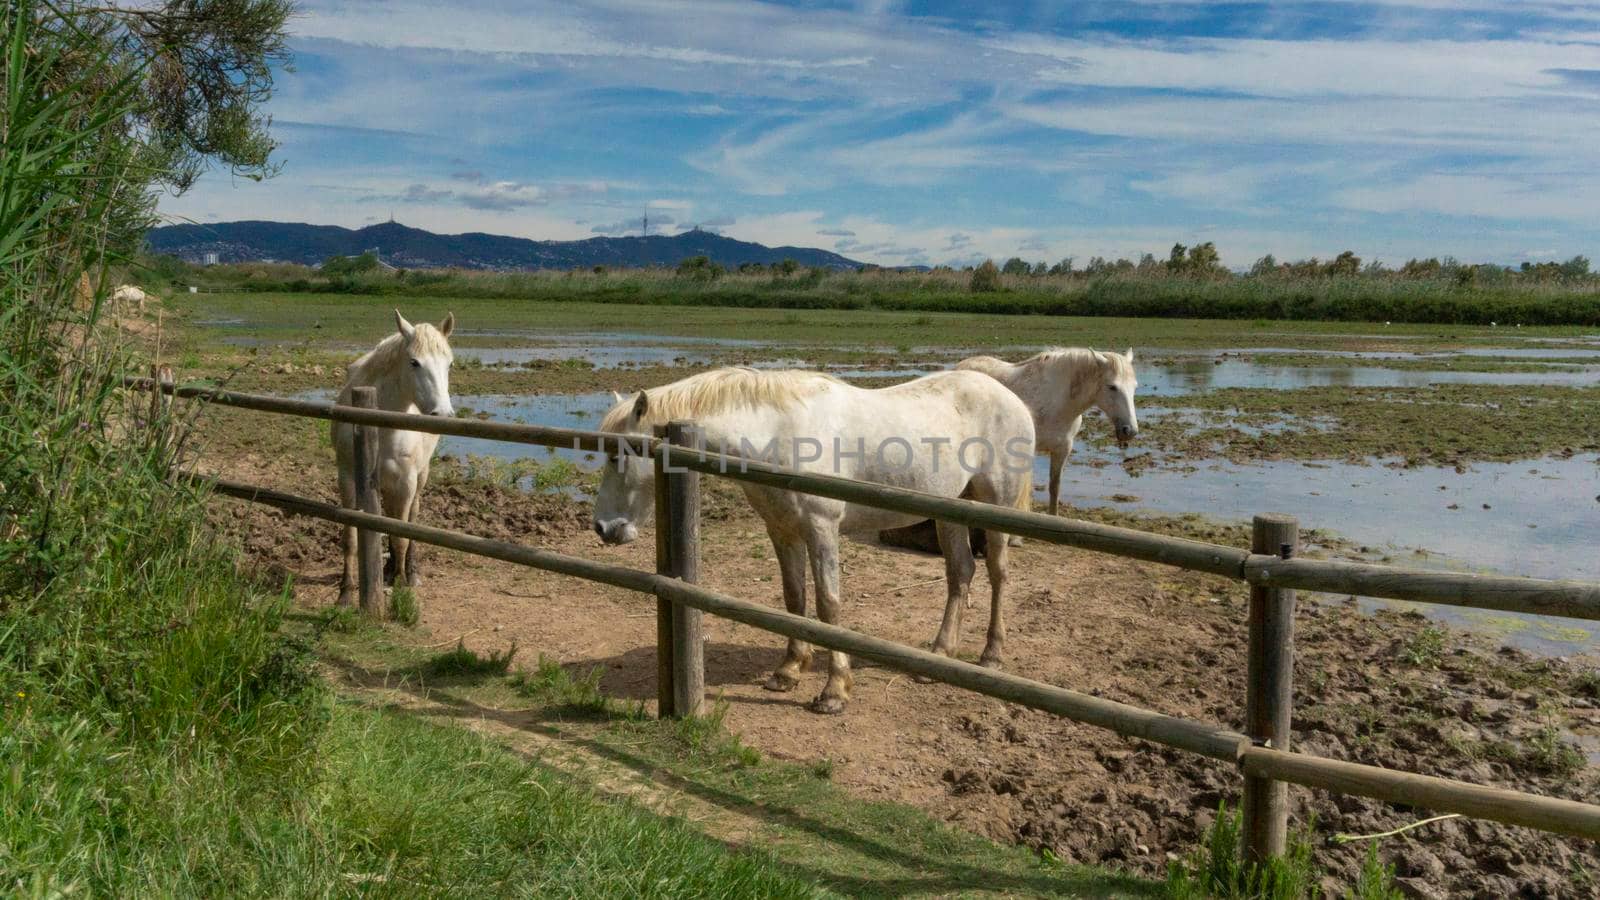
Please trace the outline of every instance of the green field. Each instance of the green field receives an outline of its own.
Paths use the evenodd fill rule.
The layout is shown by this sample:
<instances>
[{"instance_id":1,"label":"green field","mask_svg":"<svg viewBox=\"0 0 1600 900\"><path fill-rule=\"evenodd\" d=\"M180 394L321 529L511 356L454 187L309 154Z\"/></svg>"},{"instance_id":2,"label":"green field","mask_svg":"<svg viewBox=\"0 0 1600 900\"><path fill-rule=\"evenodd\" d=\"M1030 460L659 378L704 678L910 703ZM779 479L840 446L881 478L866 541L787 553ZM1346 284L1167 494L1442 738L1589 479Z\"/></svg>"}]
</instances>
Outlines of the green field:
<instances>
[{"instance_id":1,"label":"green field","mask_svg":"<svg viewBox=\"0 0 1600 900\"><path fill-rule=\"evenodd\" d=\"M1290 346L1302 349L1395 350L1436 350L1467 346L1537 346L1540 340L1575 338L1593 331L1573 325L1512 329L1459 325L1400 324L1169 318L1042 316L1027 317L974 313L862 310L748 309L707 306L668 307L591 302L574 292L559 300L448 297L421 291L394 295L233 293L174 294L167 306L188 324L186 341L247 334L264 342L368 344L391 328L391 309L400 308L409 318L439 319L452 310L462 331L454 343L475 347L522 342L537 332L608 332L756 341L766 344L818 344L839 350L878 348L990 348L1057 344L1106 348L1192 348ZM249 329L227 327L228 320L243 320Z\"/></svg>"}]
</instances>

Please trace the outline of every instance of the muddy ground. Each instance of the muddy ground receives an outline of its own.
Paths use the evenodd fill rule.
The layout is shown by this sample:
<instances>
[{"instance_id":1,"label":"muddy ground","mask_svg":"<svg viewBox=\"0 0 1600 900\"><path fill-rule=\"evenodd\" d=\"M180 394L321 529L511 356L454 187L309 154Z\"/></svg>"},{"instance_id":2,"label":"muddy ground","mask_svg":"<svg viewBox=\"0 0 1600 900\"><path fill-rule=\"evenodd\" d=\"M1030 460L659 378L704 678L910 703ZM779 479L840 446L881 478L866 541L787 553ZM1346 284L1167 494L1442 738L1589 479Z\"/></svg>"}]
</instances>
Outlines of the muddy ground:
<instances>
[{"instance_id":1,"label":"muddy ground","mask_svg":"<svg viewBox=\"0 0 1600 900\"><path fill-rule=\"evenodd\" d=\"M727 726L768 756L797 761L831 760L834 780L865 796L916 804L966 829L1052 851L1058 857L1156 874L1194 847L1220 802L1236 803L1242 780L1230 767L874 667L857 666L854 700L844 716L820 717L803 709L825 677L813 670L794 694L768 693L760 683L782 654L780 638L707 617L706 679L714 699L727 704ZM1592 802L1600 801L1600 779L1578 746L1600 734L1600 675L1587 660L1537 660L1402 613L1366 615L1336 599L1299 605L1295 749L1343 759ZM1013 551L1007 670L1166 713L1242 727L1246 592L1232 581L1032 542ZM417 642L499 651L515 642L526 666L543 653L576 670L602 669L602 688L616 697L648 701L654 697L654 613L650 600L622 591L427 547ZM1457 818L1425 826L1380 845L1411 896L1594 897L1600 849L1584 841ZM424 500L425 522L647 569L652 567L652 540L605 548L590 531L586 504L562 497L526 494L441 473ZM852 540L844 548L845 625L880 637L926 646L942 612L942 562L928 556ZM314 609L332 603L339 579L335 527L219 499L216 515L255 563L294 575L298 603ZM702 540L702 583L733 595L782 608L777 568L762 527L728 484L708 485ZM1293 788L1294 822L1314 821L1318 861L1333 880L1348 881L1358 868L1366 844L1332 845L1331 835L1382 833L1432 813ZM325 499L334 497L329 461L291 466L268 442L257 452L212 453L204 466L222 474ZM984 608L969 612L961 653L972 660L981 648ZM988 594L981 569L973 593Z\"/></svg>"}]
</instances>

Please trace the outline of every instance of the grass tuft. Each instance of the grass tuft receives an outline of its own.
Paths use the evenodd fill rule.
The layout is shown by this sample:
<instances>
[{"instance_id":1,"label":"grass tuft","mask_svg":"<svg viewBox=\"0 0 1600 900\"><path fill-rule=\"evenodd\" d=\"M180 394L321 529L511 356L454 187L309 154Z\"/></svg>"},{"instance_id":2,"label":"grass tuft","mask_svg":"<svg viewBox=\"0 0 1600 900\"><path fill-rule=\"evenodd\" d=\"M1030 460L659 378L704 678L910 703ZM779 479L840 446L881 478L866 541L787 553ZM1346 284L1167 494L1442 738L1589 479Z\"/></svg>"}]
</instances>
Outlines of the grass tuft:
<instances>
[{"instance_id":1,"label":"grass tuft","mask_svg":"<svg viewBox=\"0 0 1600 900\"><path fill-rule=\"evenodd\" d=\"M1219 807L1216 818L1200 845L1181 863L1169 865L1167 886L1170 896L1178 900L1201 900L1208 897L1217 900L1299 900L1313 895L1320 874L1313 862L1309 831L1298 831L1291 836L1285 854L1261 866L1246 865L1242 859L1242 816L1238 810L1230 811L1224 801Z\"/></svg>"},{"instance_id":2,"label":"grass tuft","mask_svg":"<svg viewBox=\"0 0 1600 900\"><path fill-rule=\"evenodd\" d=\"M393 588L390 599L389 612L389 619L407 628L415 627L420 619L420 607L415 593L409 586L397 585Z\"/></svg>"},{"instance_id":3,"label":"grass tuft","mask_svg":"<svg viewBox=\"0 0 1600 900\"><path fill-rule=\"evenodd\" d=\"M469 677L502 676L507 673L518 648L514 641L503 651L490 651L486 654L480 654L465 647L464 641L459 641L455 647L430 657L419 666L419 670L426 675L437 677L465 676Z\"/></svg>"}]
</instances>

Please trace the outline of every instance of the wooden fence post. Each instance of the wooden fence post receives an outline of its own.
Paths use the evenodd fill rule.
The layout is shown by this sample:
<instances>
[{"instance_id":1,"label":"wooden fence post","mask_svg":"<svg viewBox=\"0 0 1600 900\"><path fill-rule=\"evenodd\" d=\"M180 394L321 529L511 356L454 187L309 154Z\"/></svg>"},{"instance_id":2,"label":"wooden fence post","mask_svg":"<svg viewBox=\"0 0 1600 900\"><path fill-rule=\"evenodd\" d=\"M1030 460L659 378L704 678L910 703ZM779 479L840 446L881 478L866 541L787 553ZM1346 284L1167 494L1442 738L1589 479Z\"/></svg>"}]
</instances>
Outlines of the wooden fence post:
<instances>
[{"instance_id":1,"label":"wooden fence post","mask_svg":"<svg viewBox=\"0 0 1600 900\"><path fill-rule=\"evenodd\" d=\"M358 589L359 607L364 615L380 619L386 614L383 578L381 533L367 529L359 529L357 533L358 551ZM378 484L378 436L376 426L353 425L353 475L356 491L356 507L359 511L382 515ZM351 406L376 410L376 387L360 386L352 389Z\"/></svg>"},{"instance_id":2,"label":"wooden fence post","mask_svg":"<svg viewBox=\"0 0 1600 900\"><path fill-rule=\"evenodd\" d=\"M683 717L701 714L705 689L702 611L657 597L658 704L661 716ZM699 473L670 468L660 453L656 456L657 573L693 583L698 581L700 500ZM676 421L656 430L657 435L678 446L692 446L696 436L691 423Z\"/></svg>"},{"instance_id":3,"label":"wooden fence post","mask_svg":"<svg viewBox=\"0 0 1600 900\"><path fill-rule=\"evenodd\" d=\"M1282 751L1291 750L1294 590L1253 586L1250 591L1246 713L1246 733L1255 744ZM1242 806L1245 863L1260 864L1285 852L1288 823L1287 783L1271 779L1246 776ZM1298 549L1298 522L1294 517L1279 515L1259 515L1253 518L1252 552L1290 559Z\"/></svg>"}]
</instances>

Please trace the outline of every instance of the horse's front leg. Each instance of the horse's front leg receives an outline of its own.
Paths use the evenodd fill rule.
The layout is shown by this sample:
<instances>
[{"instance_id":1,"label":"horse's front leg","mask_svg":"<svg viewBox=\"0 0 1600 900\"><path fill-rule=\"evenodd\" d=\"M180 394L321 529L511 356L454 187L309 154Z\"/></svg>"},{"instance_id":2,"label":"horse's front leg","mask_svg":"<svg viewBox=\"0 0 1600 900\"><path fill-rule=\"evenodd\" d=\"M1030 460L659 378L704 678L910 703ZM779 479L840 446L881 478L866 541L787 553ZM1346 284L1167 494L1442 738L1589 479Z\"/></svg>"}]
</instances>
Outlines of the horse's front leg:
<instances>
[{"instance_id":1,"label":"horse's front leg","mask_svg":"<svg viewBox=\"0 0 1600 900\"><path fill-rule=\"evenodd\" d=\"M1064 466L1070 453L1070 438L1068 448L1050 451L1048 485L1048 511L1051 516L1057 515L1059 502L1061 478Z\"/></svg>"},{"instance_id":2,"label":"horse's front leg","mask_svg":"<svg viewBox=\"0 0 1600 900\"><path fill-rule=\"evenodd\" d=\"M774 534L772 538L780 569L785 606L790 615L805 616L807 607L806 582L807 548L803 541L780 537ZM767 679L764 686L768 690L783 692L791 691L798 685L799 673L808 668L812 658L812 650L809 643L790 637L784 660Z\"/></svg>"},{"instance_id":3,"label":"horse's front leg","mask_svg":"<svg viewBox=\"0 0 1600 900\"><path fill-rule=\"evenodd\" d=\"M838 624L841 600L838 527L835 523L831 528L823 529L809 538L807 547L811 562L816 589L818 618L826 624ZM830 664L828 680L822 692L808 705L811 711L824 714L838 714L843 712L850 698L853 683L849 656L843 652L829 651Z\"/></svg>"},{"instance_id":4,"label":"horse's front leg","mask_svg":"<svg viewBox=\"0 0 1600 900\"><path fill-rule=\"evenodd\" d=\"M953 656L958 645L963 609L968 598L970 585L975 569L975 564L970 544L969 530L961 525L939 522L937 526L938 539L946 562L947 602L943 618L932 647L932 652ZM986 550L986 557L997 552L992 545ZM994 542L998 535L991 532L989 539Z\"/></svg>"},{"instance_id":5,"label":"horse's front leg","mask_svg":"<svg viewBox=\"0 0 1600 900\"><path fill-rule=\"evenodd\" d=\"M421 585L423 580L420 574L418 560L419 555L417 546L408 546L405 569L405 583L409 586L415 587ZM412 501L407 510L405 520L409 522L415 522L420 520L420 500L426 481L426 476L419 476L414 492Z\"/></svg>"},{"instance_id":6,"label":"horse's front leg","mask_svg":"<svg viewBox=\"0 0 1600 900\"><path fill-rule=\"evenodd\" d=\"M415 482L409 478L402 478L386 485L382 495L382 504L385 516L403 520L407 518L415 496ZM408 565L410 540L396 535L389 535L390 553L389 563L385 570L386 580L391 584L404 584Z\"/></svg>"}]
</instances>

